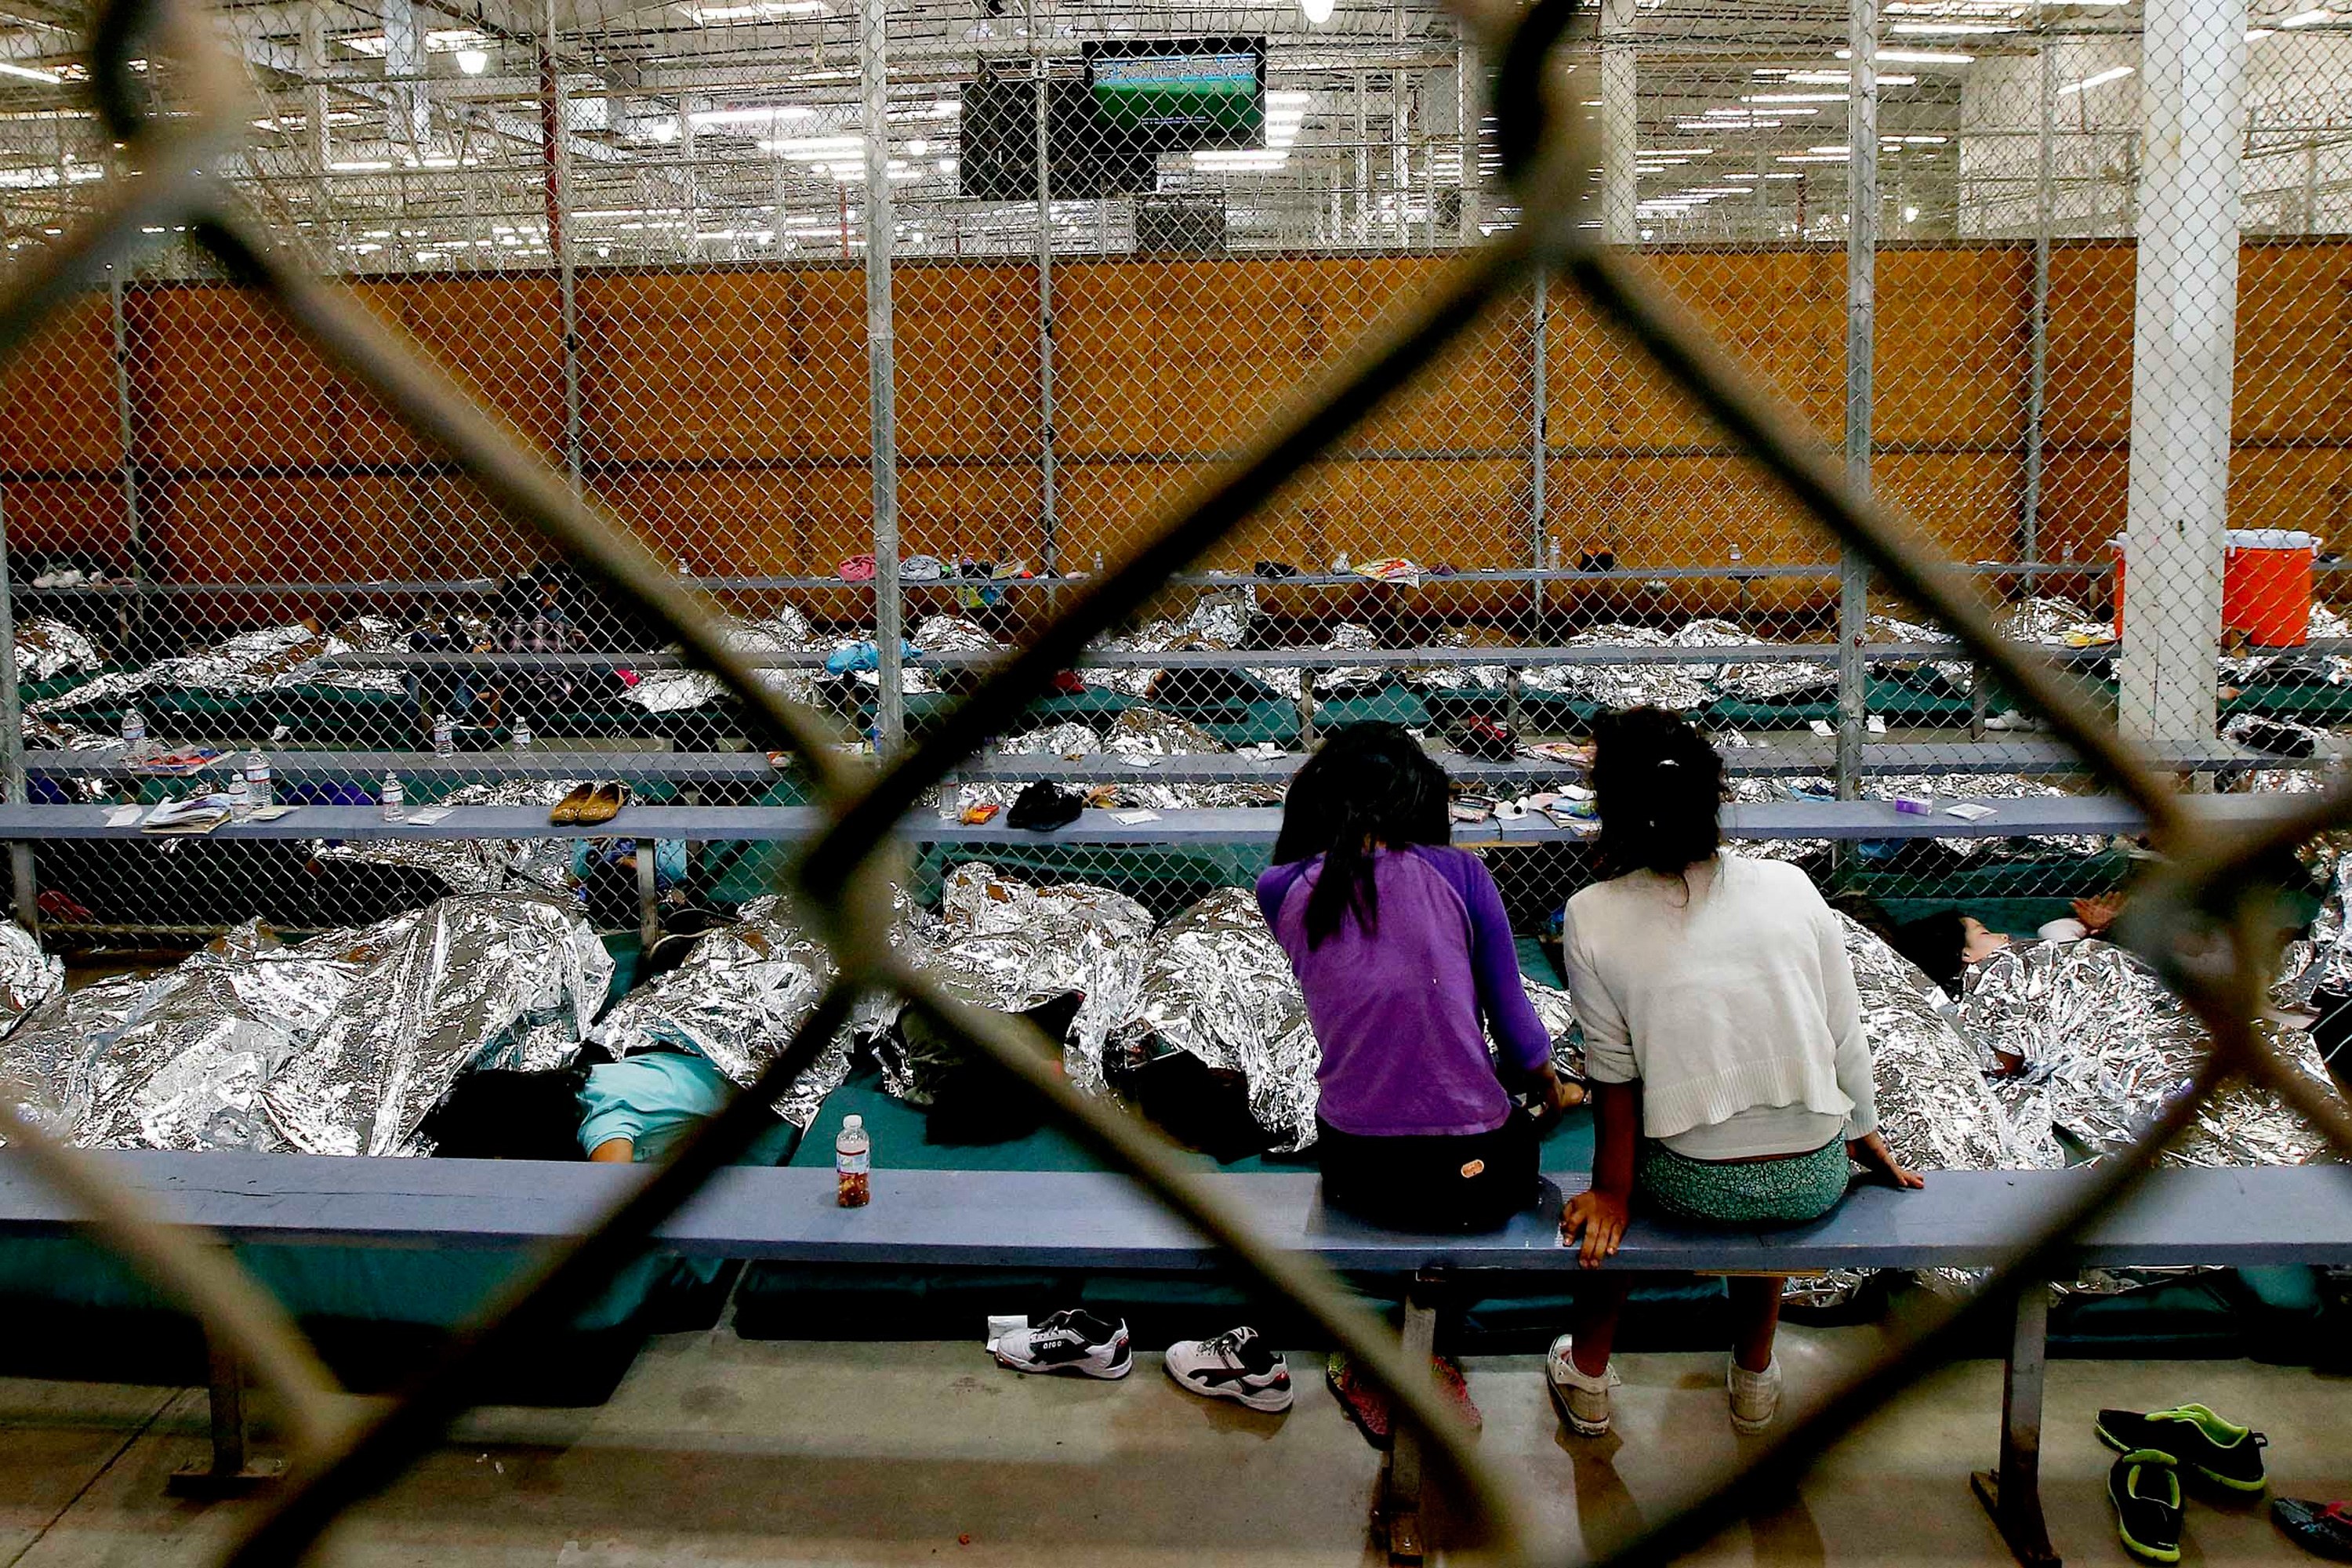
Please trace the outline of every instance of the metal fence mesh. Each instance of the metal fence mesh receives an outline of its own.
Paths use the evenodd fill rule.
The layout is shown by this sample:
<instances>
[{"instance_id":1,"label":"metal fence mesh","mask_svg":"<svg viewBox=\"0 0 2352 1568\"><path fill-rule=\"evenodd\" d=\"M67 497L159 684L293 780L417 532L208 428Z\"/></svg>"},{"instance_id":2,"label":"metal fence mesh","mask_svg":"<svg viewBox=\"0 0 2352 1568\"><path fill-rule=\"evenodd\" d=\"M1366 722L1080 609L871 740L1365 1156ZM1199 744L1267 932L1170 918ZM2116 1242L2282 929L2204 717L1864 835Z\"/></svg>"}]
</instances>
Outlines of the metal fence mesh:
<instances>
[{"instance_id":1,"label":"metal fence mesh","mask_svg":"<svg viewBox=\"0 0 2352 1568\"><path fill-rule=\"evenodd\" d=\"M2258 574L2313 563L2324 608L2341 498L2342 26L2329 12L1916 0L1746 11L1610 0L1549 55L1569 6L1541 5L1517 33L1476 7L1099 14L1046 5L517 6L451 28L399 2L236 8L149 54L133 24L191 25L173 7L109 9L94 37L26 22L0 101L8 308L0 459L24 748L13 797L60 807L160 794L106 745L134 710L155 743L270 755L281 796L370 803L390 773L418 800L552 800L568 779L625 773L646 801L827 806L800 877L853 983L899 988L940 1008L1389 1373L1395 1356L1334 1294L1185 1182L1134 1126L1055 1080L1017 1030L954 1009L890 957L856 889L887 826L1010 791L1073 752L1109 784L1120 732L1150 735L1161 826L1015 857L1031 874L1127 886L1163 916L1263 863L1241 821L1321 729L1389 718L1454 750L1576 742L1606 708L1654 700L1717 733L1746 805L2123 792L2168 858L2135 892L2138 938L2214 1034L2206 1078L2278 1071L2246 1028L2270 957L2238 922L2259 843L2203 833L2116 728L2184 780L2286 795L2325 775L2346 679L2344 626ZM448 887L447 870L362 844L59 841L28 830L17 891L54 935L357 924ZM299 1544L461 1406L466 1366L588 1284L740 1141L724 1117L623 1213L486 1321L425 1394L357 1436L261 1528L247 1561ZM1829 885L1895 900L2064 900L2121 885L2112 827L2021 837L1968 826L1906 838L1776 837ZM646 893L740 898L775 876L774 847L698 842ZM1536 921L1591 870L1567 805L1559 830L1512 854L1515 913ZM1747 1484L1762 1485L1940 1342L1927 1335L1791 1436ZM1486 796L1572 784L1574 759L1540 749L1462 777ZM1400 1383L1515 1548L1517 1511L1417 1388ZM188 113L144 122L92 106L153 80ZM2333 795L2258 833L2291 847L2335 819ZM768 1075L786 1083L831 1027L824 1014ZM881 771L857 772L823 742L873 742ZM2183 964L2184 932L2220 941L2228 963ZM967 854L942 826L928 874ZM455 412L454 388L514 439Z\"/></svg>"}]
</instances>

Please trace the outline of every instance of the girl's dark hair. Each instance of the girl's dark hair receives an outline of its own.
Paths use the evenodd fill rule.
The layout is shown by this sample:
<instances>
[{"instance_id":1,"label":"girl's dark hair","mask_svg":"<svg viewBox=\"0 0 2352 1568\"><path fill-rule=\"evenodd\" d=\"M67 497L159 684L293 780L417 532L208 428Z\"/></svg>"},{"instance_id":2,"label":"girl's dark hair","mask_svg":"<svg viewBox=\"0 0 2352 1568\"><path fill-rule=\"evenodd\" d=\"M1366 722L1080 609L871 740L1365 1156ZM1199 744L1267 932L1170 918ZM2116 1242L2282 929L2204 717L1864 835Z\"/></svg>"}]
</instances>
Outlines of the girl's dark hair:
<instances>
[{"instance_id":1,"label":"girl's dark hair","mask_svg":"<svg viewBox=\"0 0 2352 1568\"><path fill-rule=\"evenodd\" d=\"M1929 979L1957 996L1966 967L1967 933L1959 909L1948 909L1913 919L1896 927L1890 945L1925 973Z\"/></svg>"},{"instance_id":2,"label":"girl's dark hair","mask_svg":"<svg viewBox=\"0 0 2352 1568\"><path fill-rule=\"evenodd\" d=\"M1405 730L1392 723L1370 722L1338 728L1300 768L1286 793L1284 818L1272 858L1276 864L1292 864L1322 854L1325 861L1307 903L1304 926L1310 949L1334 934L1350 911L1367 933L1376 931L1378 916L1373 855L1375 846L1445 845L1450 839L1447 779L1443 770Z\"/></svg>"},{"instance_id":3,"label":"girl's dark hair","mask_svg":"<svg viewBox=\"0 0 2352 1568\"><path fill-rule=\"evenodd\" d=\"M1594 725L1595 756L1591 778L1601 823L1596 847L1605 873L1614 878L1641 868L1677 878L1720 848L1718 812L1725 788L1722 759L1692 725L1675 714L1646 706L1602 716Z\"/></svg>"}]
</instances>

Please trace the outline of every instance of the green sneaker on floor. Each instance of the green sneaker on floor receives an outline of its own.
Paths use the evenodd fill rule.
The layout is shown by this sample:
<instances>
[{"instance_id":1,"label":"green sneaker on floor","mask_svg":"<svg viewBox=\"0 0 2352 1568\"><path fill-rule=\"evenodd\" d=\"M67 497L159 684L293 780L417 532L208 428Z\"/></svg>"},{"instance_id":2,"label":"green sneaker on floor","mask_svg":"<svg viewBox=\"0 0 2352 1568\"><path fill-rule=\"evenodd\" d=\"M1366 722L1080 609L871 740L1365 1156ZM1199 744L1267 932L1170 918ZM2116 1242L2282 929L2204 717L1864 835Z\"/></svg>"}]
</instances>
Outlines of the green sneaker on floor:
<instances>
[{"instance_id":1,"label":"green sneaker on floor","mask_svg":"<svg viewBox=\"0 0 2352 1568\"><path fill-rule=\"evenodd\" d=\"M2168 1564L2179 1562L2182 1517L2181 1491L2177 1472L2166 1456L2147 1449L2127 1453L2112 1467L2106 1489L2115 1511L2118 1539L2130 1554L2144 1562Z\"/></svg>"},{"instance_id":2,"label":"green sneaker on floor","mask_svg":"<svg viewBox=\"0 0 2352 1568\"><path fill-rule=\"evenodd\" d=\"M2250 1493L2262 1491L2267 1484L2262 1450L2268 1445L2265 1435L2229 1422L2200 1404L2189 1404L2147 1414L2102 1409L2095 1423L2096 1435L2109 1447L2122 1453L2147 1451L2230 1489Z\"/></svg>"}]
</instances>

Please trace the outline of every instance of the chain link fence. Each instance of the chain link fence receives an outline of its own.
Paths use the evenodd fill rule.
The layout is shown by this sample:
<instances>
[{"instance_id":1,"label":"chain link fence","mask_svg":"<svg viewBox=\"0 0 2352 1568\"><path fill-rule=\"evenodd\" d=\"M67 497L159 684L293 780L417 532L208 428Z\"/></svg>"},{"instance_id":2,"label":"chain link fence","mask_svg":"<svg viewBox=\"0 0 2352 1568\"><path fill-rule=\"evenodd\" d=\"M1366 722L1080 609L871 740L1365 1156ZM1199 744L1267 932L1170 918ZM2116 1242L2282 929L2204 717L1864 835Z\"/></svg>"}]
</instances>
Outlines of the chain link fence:
<instances>
[{"instance_id":1,"label":"chain link fence","mask_svg":"<svg viewBox=\"0 0 2352 1568\"><path fill-rule=\"evenodd\" d=\"M1538 142L1528 43L1431 8L1120 12L1017 3L510 7L459 26L400 1L233 9L215 27L248 100L216 180L182 181L182 145L89 108L103 61L66 28L26 22L0 97L6 280L26 327L0 380L0 520L6 529L17 909L54 945L147 932L354 927L457 889L541 882L581 892L599 926L657 928L667 904L742 904L794 864L850 976L743 1097L755 1103L806 1069L859 982L908 991L1035 1081L1037 1066L894 959L849 888L893 824L911 823L919 903L963 859L1119 891L1163 922L1263 866L1286 773L1334 725L1397 721L1446 753L1464 841L1483 845L1530 936L1593 871L1581 742L1601 711L1647 701L1691 714L1732 764L1736 833L1899 920L1954 908L2023 931L2126 882L2159 954L2179 923L2233 918L2240 841L2214 850L2114 729L2184 782L2273 797L2244 818L2271 847L2303 846L2335 804L2289 801L2329 774L2352 657L2330 603L2341 479L2342 22L2326 11L1911 0L1748 9L1603 0L1553 60L1556 121ZM222 781L258 752L282 801L372 811L395 778L412 806L549 806L580 780L621 777L677 837L490 838L462 816L384 836L145 838L97 816ZM300 1533L463 1400L462 1369L551 1300L518 1293L424 1399L385 1419L267 1528ZM1140 1133L1055 1079L1050 1096L1368 1354L1382 1353L1326 1291L1175 1178ZM2331 1115L2249 1038L2245 1002L2268 955L2242 943L2228 980L2168 971L2220 1044L2196 1084L2257 1073L2305 1115ZM579 1289L727 1153L724 1118L623 1215L540 1278ZM992 816L1037 782L1077 786L1089 813L1062 838L1013 836ZM363 329L389 326L501 427L472 426ZM327 287L205 214L209 184ZM56 276L104 252L94 287L34 318ZM1729 378L1736 369L1830 443L1832 459ZM1456 1453L1497 1520L1509 1501ZM1893 1363L1822 1420L1889 1387Z\"/></svg>"}]
</instances>

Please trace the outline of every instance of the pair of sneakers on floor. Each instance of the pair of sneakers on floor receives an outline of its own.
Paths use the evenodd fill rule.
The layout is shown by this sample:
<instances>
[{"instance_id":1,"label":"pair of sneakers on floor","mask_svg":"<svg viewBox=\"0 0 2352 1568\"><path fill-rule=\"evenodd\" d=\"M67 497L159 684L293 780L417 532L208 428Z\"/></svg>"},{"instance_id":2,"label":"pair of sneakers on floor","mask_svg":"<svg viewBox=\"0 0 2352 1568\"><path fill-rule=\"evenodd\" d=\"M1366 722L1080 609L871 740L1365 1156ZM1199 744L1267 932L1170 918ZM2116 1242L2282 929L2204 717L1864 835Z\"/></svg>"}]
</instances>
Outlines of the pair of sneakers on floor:
<instances>
[{"instance_id":1,"label":"pair of sneakers on floor","mask_svg":"<svg viewBox=\"0 0 2352 1568\"><path fill-rule=\"evenodd\" d=\"M1249 1326L1241 1326L1208 1339L1171 1343L1162 1361L1170 1377L1189 1392L1207 1397L1227 1399L1265 1413L1286 1412L1294 1400L1286 1362ZM1008 1330L992 1342L999 1363L1024 1373L1074 1374L1111 1381L1126 1377L1133 1367L1130 1335L1124 1321L1104 1319L1078 1308L1053 1312L1033 1324Z\"/></svg>"},{"instance_id":2,"label":"pair of sneakers on floor","mask_svg":"<svg viewBox=\"0 0 2352 1568\"><path fill-rule=\"evenodd\" d=\"M1599 1374L1585 1373L1572 1360L1572 1336L1563 1334L1552 1343L1546 1358L1547 1384L1554 1405L1563 1423L1579 1436L1600 1437L1611 1431L1612 1390L1622 1383L1612 1364ZM1726 1385L1731 1425L1741 1435L1755 1435L1768 1427L1778 1413L1781 1389L1780 1365L1775 1357L1762 1372L1750 1372L1730 1359L1727 1366Z\"/></svg>"}]
</instances>

